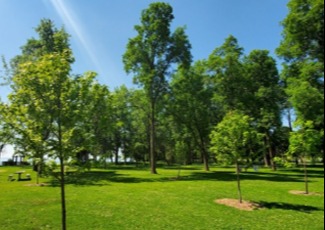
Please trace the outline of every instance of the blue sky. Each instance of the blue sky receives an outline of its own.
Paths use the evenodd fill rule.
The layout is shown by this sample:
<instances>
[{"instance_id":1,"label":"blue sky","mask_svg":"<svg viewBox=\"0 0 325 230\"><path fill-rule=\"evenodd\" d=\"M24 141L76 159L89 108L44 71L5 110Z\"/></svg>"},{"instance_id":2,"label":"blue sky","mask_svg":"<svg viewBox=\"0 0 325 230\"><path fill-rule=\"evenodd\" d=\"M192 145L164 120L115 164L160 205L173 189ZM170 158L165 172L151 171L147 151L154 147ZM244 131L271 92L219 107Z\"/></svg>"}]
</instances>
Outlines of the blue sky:
<instances>
[{"instance_id":1,"label":"blue sky","mask_svg":"<svg viewBox=\"0 0 325 230\"><path fill-rule=\"evenodd\" d=\"M71 37L71 44L76 60L73 66L73 73L80 74L90 70L98 72L98 79L100 83L107 84L111 90L123 84L132 87L132 77L125 74L123 67L122 58L128 39L135 36L134 25L139 24L141 11L149 6L152 0L13 0L0 0L0 54L8 60L20 53L20 47L26 43L27 39L37 36L34 30L42 18L51 18L58 27L64 26ZM175 19L171 27L185 26L192 46L192 54L195 60L207 58L212 51L223 43L230 34L235 35L247 54L254 49L268 49L275 58L274 51L280 42L282 29L280 23L287 14L287 6L288 0L166 0L174 9ZM10 91L9 87L0 87L0 96L3 100ZM3 156L11 156L13 149L9 146ZM1 66L0 71L4 71Z\"/></svg>"},{"instance_id":2,"label":"blue sky","mask_svg":"<svg viewBox=\"0 0 325 230\"><path fill-rule=\"evenodd\" d=\"M98 72L98 79L101 83L106 84L112 89L123 84L131 86L132 82L132 76L127 76L123 69L122 56L129 38L135 37L134 25L139 24L140 15L142 10L148 7L153 0L29 0L0 0L0 55L4 55L7 60L20 53L20 47L25 44L28 38L36 37L34 29L39 23L42 18L51 18L58 27L64 26L71 37L71 44L76 60L72 72L80 74L89 70ZM240 44L248 54L252 49L269 49L274 56L274 50L280 44L282 28L280 24L287 14L287 0L166 0L174 9L175 19L171 27L185 26L191 43L194 60L204 59L231 34L238 38ZM4 98L10 89L1 87L0 92L0 97Z\"/></svg>"}]
</instances>

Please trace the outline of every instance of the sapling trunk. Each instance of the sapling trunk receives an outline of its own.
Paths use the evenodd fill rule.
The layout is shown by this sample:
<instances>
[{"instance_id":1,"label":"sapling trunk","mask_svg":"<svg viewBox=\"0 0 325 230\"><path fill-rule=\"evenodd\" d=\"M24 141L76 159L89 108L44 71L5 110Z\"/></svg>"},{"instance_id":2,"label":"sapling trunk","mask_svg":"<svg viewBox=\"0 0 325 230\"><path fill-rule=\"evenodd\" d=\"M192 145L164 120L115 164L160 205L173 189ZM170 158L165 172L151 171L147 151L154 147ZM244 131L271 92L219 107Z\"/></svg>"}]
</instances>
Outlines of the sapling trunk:
<instances>
[{"instance_id":1,"label":"sapling trunk","mask_svg":"<svg viewBox=\"0 0 325 230\"><path fill-rule=\"evenodd\" d=\"M305 193L308 194L309 194L308 181L308 174L307 170L306 161L305 159L302 159L304 167L304 172L305 186Z\"/></svg>"},{"instance_id":2,"label":"sapling trunk","mask_svg":"<svg viewBox=\"0 0 325 230\"><path fill-rule=\"evenodd\" d=\"M242 196L241 192L240 179L240 170L238 162L236 162L237 179L237 185L239 198L239 202L242 203Z\"/></svg>"}]
</instances>

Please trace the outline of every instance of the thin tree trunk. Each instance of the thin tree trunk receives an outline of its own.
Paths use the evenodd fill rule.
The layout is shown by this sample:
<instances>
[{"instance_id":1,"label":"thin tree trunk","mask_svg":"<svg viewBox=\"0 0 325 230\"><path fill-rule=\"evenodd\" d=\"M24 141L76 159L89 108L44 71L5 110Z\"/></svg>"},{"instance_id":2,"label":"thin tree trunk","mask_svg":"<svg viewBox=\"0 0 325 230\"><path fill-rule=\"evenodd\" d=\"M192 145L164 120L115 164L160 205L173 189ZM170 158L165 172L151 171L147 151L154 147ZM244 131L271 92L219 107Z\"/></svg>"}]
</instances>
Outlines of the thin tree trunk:
<instances>
[{"instance_id":1,"label":"thin tree trunk","mask_svg":"<svg viewBox=\"0 0 325 230\"><path fill-rule=\"evenodd\" d=\"M61 88L59 88L58 101L58 144L60 167L60 177L61 197L62 226L62 230L66 230L66 209L65 190L65 181L64 162L64 156L62 142L62 119L61 114L62 110L61 99Z\"/></svg>"},{"instance_id":2,"label":"thin tree trunk","mask_svg":"<svg viewBox=\"0 0 325 230\"><path fill-rule=\"evenodd\" d=\"M39 180L41 169L41 165L40 167L41 163L41 160L37 166L37 178L36 183L39 184Z\"/></svg>"},{"instance_id":3,"label":"thin tree trunk","mask_svg":"<svg viewBox=\"0 0 325 230\"><path fill-rule=\"evenodd\" d=\"M66 230L66 209L65 192L65 183L64 166L64 160L61 152L60 161L60 178L61 196L61 201L62 219L62 230Z\"/></svg>"},{"instance_id":4,"label":"thin tree trunk","mask_svg":"<svg viewBox=\"0 0 325 230\"><path fill-rule=\"evenodd\" d=\"M304 172L305 186L305 193L308 194L309 194L308 179L308 174L307 170L306 161L305 159L302 159L304 167Z\"/></svg>"},{"instance_id":5,"label":"thin tree trunk","mask_svg":"<svg viewBox=\"0 0 325 230\"><path fill-rule=\"evenodd\" d=\"M270 137L268 131L266 133L266 147L267 145L270 161L271 167L273 171L276 171L276 165L273 158L274 158L274 155L271 143Z\"/></svg>"},{"instance_id":6,"label":"thin tree trunk","mask_svg":"<svg viewBox=\"0 0 325 230\"><path fill-rule=\"evenodd\" d=\"M1 144L0 147L0 161L1 159L1 155L3 148L4 150L5 145L6 144Z\"/></svg>"},{"instance_id":7,"label":"thin tree trunk","mask_svg":"<svg viewBox=\"0 0 325 230\"><path fill-rule=\"evenodd\" d=\"M153 174L157 174L156 167L156 161L155 144L155 104L153 100L151 103L151 108L150 125L150 159L151 173Z\"/></svg>"},{"instance_id":8,"label":"thin tree trunk","mask_svg":"<svg viewBox=\"0 0 325 230\"><path fill-rule=\"evenodd\" d=\"M277 170L276 164L274 160L274 154L272 148L273 147L269 147L269 149L270 161L272 170L275 171Z\"/></svg>"},{"instance_id":9,"label":"thin tree trunk","mask_svg":"<svg viewBox=\"0 0 325 230\"><path fill-rule=\"evenodd\" d=\"M293 131L292 124L291 113L290 109L291 108L287 109L287 116L290 133L291 132Z\"/></svg>"},{"instance_id":10,"label":"thin tree trunk","mask_svg":"<svg viewBox=\"0 0 325 230\"><path fill-rule=\"evenodd\" d=\"M118 165L119 163L118 159L119 155L118 157L119 148L117 146L114 152L115 152L115 165Z\"/></svg>"},{"instance_id":11,"label":"thin tree trunk","mask_svg":"<svg viewBox=\"0 0 325 230\"><path fill-rule=\"evenodd\" d=\"M237 180L237 186L238 190L239 202L242 203L242 196L241 192L240 177L240 170L239 165L237 160L236 164Z\"/></svg>"},{"instance_id":12,"label":"thin tree trunk","mask_svg":"<svg viewBox=\"0 0 325 230\"><path fill-rule=\"evenodd\" d=\"M181 178L180 177L181 171L181 165L180 165L178 170L177 179Z\"/></svg>"}]
</instances>

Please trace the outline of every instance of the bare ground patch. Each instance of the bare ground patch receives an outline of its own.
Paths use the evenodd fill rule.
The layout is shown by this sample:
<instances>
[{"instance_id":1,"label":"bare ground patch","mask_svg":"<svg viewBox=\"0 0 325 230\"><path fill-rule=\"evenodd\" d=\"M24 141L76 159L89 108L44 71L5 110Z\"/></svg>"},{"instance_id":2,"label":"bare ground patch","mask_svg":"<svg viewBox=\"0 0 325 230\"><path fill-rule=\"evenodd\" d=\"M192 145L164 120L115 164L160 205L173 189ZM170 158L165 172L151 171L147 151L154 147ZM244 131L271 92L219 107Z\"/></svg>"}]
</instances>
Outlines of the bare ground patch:
<instances>
[{"instance_id":1,"label":"bare ground patch","mask_svg":"<svg viewBox=\"0 0 325 230\"><path fill-rule=\"evenodd\" d=\"M228 206L241 210L247 211L251 211L263 208L257 203L246 201L242 201L242 203L240 203L238 199L232 199L224 198L226 199L221 199L215 200L216 203Z\"/></svg>"},{"instance_id":2,"label":"bare ground patch","mask_svg":"<svg viewBox=\"0 0 325 230\"><path fill-rule=\"evenodd\" d=\"M24 186L31 187L39 187L48 186L48 184L44 183L35 184L37 183L33 184L27 184Z\"/></svg>"},{"instance_id":3,"label":"bare ground patch","mask_svg":"<svg viewBox=\"0 0 325 230\"><path fill-rule=\"evenodd\" d=\"M323 196L324 194L325 193L313 192L309 192L308 194L304 191L294 190L289 191L290 194L298 195L311 196Z\"/></svg>"}]
</instances>

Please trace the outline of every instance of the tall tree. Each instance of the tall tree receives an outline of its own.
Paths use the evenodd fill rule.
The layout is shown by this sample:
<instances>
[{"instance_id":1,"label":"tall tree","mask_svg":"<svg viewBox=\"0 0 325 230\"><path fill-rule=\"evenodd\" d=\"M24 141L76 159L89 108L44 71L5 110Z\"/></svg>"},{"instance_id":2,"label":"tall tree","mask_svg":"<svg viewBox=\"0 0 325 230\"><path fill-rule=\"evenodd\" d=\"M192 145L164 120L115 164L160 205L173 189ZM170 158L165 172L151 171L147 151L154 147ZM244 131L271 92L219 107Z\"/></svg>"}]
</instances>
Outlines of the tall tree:
<instances>
[{"instance_id":1,"label":"tall tree","mask_svg":"<svg viewBox=\"0 0 325 230\"><path fill-rule=\"evenodd\" d=\"M199 62L189 69L191 71L185 71L181 70L176 74L174 76L171 85L171 96L169 99L169 111L172 115L175 124L181 124L185 127L181 130L188 130L188 135L183 135L185 139L190 135L200 150L206 172L209 171L209 159L208 148L210 131L215 118L211 102L213 95L212 89L206 86L206 70L204 62Z\"/></svg>"},{"instance_id":2,"label":"tall tree","mask_svg":"<svg viewBox=\"0 0 325 230\"><path fill-rule=\"evenodd\" d=\"M134 72L134 82L144 87L150 106L150 153L151 173L156 174L156 151L155 147L156 121L157 105L166 91L168 86L167 77L171 72L174 64L178 64L182 67L188 67L191 61L190 44L183 28L177 28L172 34L170 30L171 23L174 18L172 7L166 3L152 3L148 8L142 12L141 21L141 25L134 26L138 35L128 41L127 49L123 57L126 73Z\"/></svg>"},{"instance_id":3,"label":"tall tree","mask_svg":"<svg viewBox=\"0 0 325 230\"><path fill-rule=\"evenodd\" d=\"M290 0L288 4L289 13L282 23L284 29L282 35L284 36L280 46L277 51L279 55L289 62L304 60L313 60L322 63L324 62L324 0Z\"/></svg>"},{"instance_id":4,"label":"tall tree","mask_svg":"<svg viewBox=\"0 0 325 230\"><path fill-rule=\"evenodd\" d=\"M277 51L278 55L284 59L284 69L282 73L282 77L287 86L286 91L289 97L289 100L295 111L298 123L301 128L309 122L312 122L315 129L323 132L324 128L324 1L320 0L290 0L288 5L289 9L289 13L282 23L284 28L283 33L283 39ZM324 141L322 141L321 147L318 151L323 151Z\"/></svg>"},{"instance_id":5,"label":"tall tree","mask_svg":"<svg viewBox=\"0 0 325 230\"><path fill-rule=\"evenodd\" d=\"M64 174L64 161L75 150L72 144L72 137L74 133L74 126L76 123L77 105L73 104L76 100L71 91L73 87L73 81L69 76L71 63L74 61L68 40L69 36L63 29L57 30L52 21L44 18L36 29L36 31L39 36L37 39L33 38L28 40L26 45L23 46L21 55L16 56L11 62L12 74L12 86L13 91L8 99L8 103L5 110L5 121L15 133L15 144L21 145L36 157L41 157L46 153L50 156L59 158L60 162L60 174L62 214L62 228L66 229L65 179Z\"/></svg>"},{"instance_id":6,"label":"tall tree","mask_svg":"<svg viewBox=\"0 0 325 230\"><path fill-rule=\"evenodd\" d=\"M266 152L268 152L268 158L266 153L265 156L265 161L266 165L270 161L273 170L275 170L276 166L273 159L275 156L275 151L273 147L273 140L272 136L275 130L281 127L281 114L284 98L284 93L279 76L275 60L269 56L269 51L265 50L253 50L248 56L244 58L244 66L248 90L245 105L245 109L250 116L255 120L258 131L264 134L264 140Z\"/></svg>"},{"instance_id":7,"label":"tall tree","mask_svg":"<svg viewBox=\"0 0 325 230\"><path fill-rule=\"evenodd\" d=\"M215 93L214 96L214 101L215 105L225 114L230 111L235 110L239 110L244 111L247 92L247 83L245 78L244 69L242 61L243 57L243 48L239 46L237 39L233 36L229 36L221 47L216 48L213 52L208 59L208 68L209 68Z\"/></svg>"}]
</instances>

